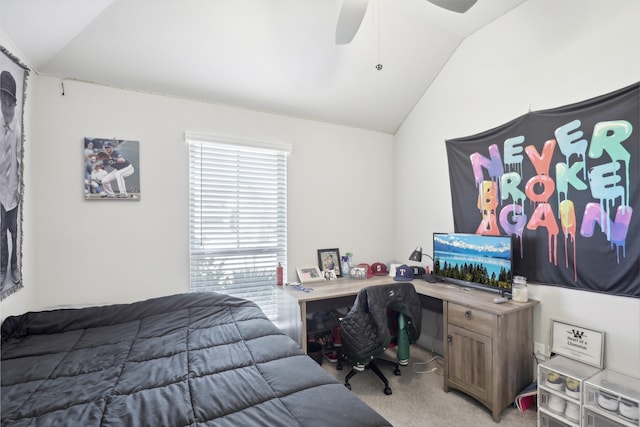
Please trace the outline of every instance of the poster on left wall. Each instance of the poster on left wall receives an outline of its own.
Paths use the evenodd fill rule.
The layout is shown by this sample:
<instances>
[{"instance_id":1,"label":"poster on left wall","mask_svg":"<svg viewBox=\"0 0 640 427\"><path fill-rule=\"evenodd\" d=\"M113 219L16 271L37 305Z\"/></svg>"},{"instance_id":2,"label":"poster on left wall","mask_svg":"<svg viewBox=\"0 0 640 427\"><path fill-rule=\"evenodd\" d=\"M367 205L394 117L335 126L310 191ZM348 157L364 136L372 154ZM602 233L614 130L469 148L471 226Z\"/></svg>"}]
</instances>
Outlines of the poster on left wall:
<instances>
[{"instance_id":1,"label":"poster on left wall","mask_svg":"<svg viewBox=\"0 0 640 427\"><path fill-rule=\"evenodd\" d=\"M23 217L22 208L22 203L24 191L23 152L24 143L23 114L26 95L26 85L29 69L20 63L18 59L7 51L4 47L0 46L0 92L1 102L0 165L0 301L22 288L22 221Z\"/></svg>"},{"instance_id":2,"label":"poster on left wall","mask_svg":"<svg viewBox=\"0 0 640 427\"><path fill-rule=\"evenodd\" d=\"M96 138L84 137L84 191L86 200L132 200L137 201L141 199L139 164L139 141L125 140L113 138Z\"/></svg>"}]
</instances>

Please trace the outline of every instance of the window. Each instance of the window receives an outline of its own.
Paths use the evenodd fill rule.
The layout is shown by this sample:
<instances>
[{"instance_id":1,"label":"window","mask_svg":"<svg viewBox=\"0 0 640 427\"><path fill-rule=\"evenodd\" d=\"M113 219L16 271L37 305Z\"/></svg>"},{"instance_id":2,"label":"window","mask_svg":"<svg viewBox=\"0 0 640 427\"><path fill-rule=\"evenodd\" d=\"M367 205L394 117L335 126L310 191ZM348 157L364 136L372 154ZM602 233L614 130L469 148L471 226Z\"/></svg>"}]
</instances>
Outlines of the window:
<instances>
[{"instance_id":1,"label":"window","mask_svg":"<svg viewBox=\"0 0 640 427\"><path fill-rule=\"evenodd\" d=\"M287 243L287 156L290 151L289 145L236 140L191 134L187 134L186 138L189 145L189 163L190 273L190 290L194 292L205 291L214 291L252 300L258 304L271 320L275 320L278 308L277 294L274 289L277 264L286 265Z\"/></svg>"}]
</instances>

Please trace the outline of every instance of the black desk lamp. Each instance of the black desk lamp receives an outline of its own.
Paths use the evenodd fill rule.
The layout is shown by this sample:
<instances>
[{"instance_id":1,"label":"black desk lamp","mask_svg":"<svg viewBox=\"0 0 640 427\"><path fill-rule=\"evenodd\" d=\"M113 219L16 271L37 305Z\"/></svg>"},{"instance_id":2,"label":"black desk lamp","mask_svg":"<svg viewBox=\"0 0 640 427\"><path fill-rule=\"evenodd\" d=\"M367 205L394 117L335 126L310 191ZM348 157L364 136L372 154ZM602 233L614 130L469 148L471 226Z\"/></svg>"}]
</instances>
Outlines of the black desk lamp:
<instances>
[{"instance_id":1,"label":"black desk lamp","mask_svg":"<svg viewBox=\"0 0 640 427\"><path fill-rule=\"evenodd\" d=\"M425 256L431 259L434 264L434 260L429 254L424 254L421 247L417 247L411 254L409 258L410 261L422 262L422 257ZM433 275L433 268L429 274L425 274L421 277L426 281L432 283L436 283L436 279Z\"/></svg>"}]
</instances>

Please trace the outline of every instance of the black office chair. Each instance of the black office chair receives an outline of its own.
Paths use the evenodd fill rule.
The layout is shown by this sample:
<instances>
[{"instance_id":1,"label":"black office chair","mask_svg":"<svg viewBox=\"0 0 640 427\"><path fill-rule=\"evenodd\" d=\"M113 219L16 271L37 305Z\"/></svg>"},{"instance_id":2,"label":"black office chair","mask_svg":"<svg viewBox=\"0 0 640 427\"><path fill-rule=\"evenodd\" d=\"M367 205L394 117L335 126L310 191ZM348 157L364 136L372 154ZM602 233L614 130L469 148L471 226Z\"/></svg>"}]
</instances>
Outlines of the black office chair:
<instances>
[{"instance_id":1,"label":"black office chair","mask_svg":"<svg viewBox=\"0 0 640 427\"><path fill-rule=\"evenodd\" d=\"M408 364L409 352L409 345L415 342L420 335L422 314L421 303L412 283L406 282L384 285L367 287L360 290L352 307L346 315L341 319L340 328L342 357L352 363L352 368L345 378L345 386L351 390L350 380L353 376L367 368L371 369L384 383L384 393L388 395L393 394L388 381L376 363L393 365L395 375L401 375L399 366ZM397 350L397 360L393 362L383 358L375 359L387 349L395 346ZM341 360L336 369L341 369Z\"/></svg>"}]
</instances>

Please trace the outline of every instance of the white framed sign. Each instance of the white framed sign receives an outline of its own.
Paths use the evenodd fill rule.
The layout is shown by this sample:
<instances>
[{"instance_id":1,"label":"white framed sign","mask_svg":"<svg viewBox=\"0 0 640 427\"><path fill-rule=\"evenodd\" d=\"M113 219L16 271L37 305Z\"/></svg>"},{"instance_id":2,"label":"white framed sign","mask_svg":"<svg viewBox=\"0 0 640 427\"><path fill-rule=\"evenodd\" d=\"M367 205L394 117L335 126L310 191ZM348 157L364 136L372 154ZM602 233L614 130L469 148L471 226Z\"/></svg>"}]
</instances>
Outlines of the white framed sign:
<instances>
[{"instance_id":1,"label":"white framed sign","mask_svg":"<svg viewBox=\"0 0 640 427\"><path fill-rule=\"evenodd\" d=\"M603 360L605 335L604 331L600 331L571 324L555 320L551 320L551 341L550 352L562 355L571 359L603 369Z\"/></svg>"}]
</instances>

